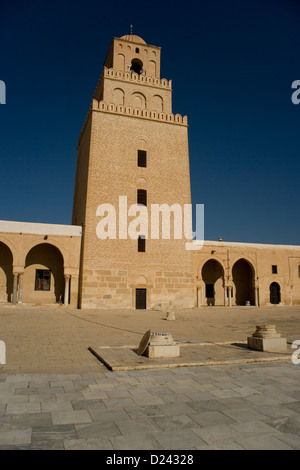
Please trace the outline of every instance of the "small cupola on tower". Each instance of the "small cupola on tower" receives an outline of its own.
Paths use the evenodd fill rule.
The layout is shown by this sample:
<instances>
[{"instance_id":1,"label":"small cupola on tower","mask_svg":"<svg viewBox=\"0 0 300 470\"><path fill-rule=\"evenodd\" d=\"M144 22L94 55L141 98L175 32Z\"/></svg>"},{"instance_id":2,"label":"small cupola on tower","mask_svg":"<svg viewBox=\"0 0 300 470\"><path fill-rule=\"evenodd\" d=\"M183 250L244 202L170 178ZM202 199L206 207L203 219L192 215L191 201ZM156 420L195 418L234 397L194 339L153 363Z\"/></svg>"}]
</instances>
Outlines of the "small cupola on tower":
<instances>
[{"instance_id":1,"label":"small cupola on tower","mask_svg":"<svg viewBox=\"0 0 300 470\"><path fill-rule=\"evenodd\" d=\"M161 48L147 44L146 41L137 35L133 34L131 29L131 34L125 35L118 38L114 38L104 63L104 66L108 68L112 68L118 72L127 73L127 72L154 78L160 79L160 54Z\"/></svg>"},{"instance_id":2,"label":"small cupola on tower","mask_svg":"<svg viewBox=\"0 0 300 470\"><path fill-rule=\"evenodd\" d=\"M99 102L102 101L107 105L115 107L125 106L134 109L153 111L159 113L163 112L167 114L172 113L172 103L171 99L172 95L171 81L160 78L160 59L161 49L160 47L147 44L140 36L133 34L131 29L131 33L120 37L114 37L105 60L102 74L97 85L93 98Z\"/></svg>"}]
</instances>

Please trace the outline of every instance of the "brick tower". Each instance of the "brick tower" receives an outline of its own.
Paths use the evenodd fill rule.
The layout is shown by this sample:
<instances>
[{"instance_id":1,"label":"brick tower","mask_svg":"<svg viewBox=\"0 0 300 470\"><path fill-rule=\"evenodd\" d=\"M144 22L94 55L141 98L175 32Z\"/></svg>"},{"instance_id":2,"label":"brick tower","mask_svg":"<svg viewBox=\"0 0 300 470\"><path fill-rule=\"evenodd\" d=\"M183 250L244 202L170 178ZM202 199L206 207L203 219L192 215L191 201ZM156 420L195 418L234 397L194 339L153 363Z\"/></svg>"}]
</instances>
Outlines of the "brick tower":
<instances>
[{"instance_id":1,"label":"brick tower","mask_svg":"<svg viewBox=\"0 0 300 470\"><path fill-rule=\"evenodd\" d=\"M171 226L170 237L162 234L163 216L161 207L180 207L184 217L184 204L191 204L187 125L187 118L172 112L172 94L171 81L160 78L160 47L148 45L141 37L132 34L113 39L104 63L103 71L96 87L90 108L79 138L72 224L83 226L79 299L79 307L84 308L122 308L193 307L195 300L194 282L191 253L185 249L186 240L182 223L182 237L175 235L175 220L177 229L181 223L173 211L169 211ZM137 225L138 239L129 236L126 230L135 218L130 206L140 203L149 215L148 232L144 225ZM160 215L161 224L158 237L153 225L151 217L154 213L153 204ZM107 230L115 223L116 229L107 238L99 236L105 220ZM115 215L109 211L110 207L115 208Z\"/></svg>"}]
</instances>

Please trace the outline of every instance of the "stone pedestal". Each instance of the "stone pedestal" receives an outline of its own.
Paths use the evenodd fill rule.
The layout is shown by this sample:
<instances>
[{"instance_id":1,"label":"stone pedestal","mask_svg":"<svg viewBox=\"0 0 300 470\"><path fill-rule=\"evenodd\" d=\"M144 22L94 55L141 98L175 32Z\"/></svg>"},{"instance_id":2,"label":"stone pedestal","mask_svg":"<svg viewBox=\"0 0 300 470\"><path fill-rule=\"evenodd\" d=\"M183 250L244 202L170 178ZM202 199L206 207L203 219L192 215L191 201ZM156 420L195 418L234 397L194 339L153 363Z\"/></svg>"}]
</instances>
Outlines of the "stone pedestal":
<instances>
[{"instance_id":1,"label":"stone pedestal","mask_svg":"<svg viewBox=\"0 0 300 470\"><path fill-rule=\"evenodd\" d=\"M286 338L281 338L281 334L277 333L274 325L266 324L267 325L262 325L255 327L257 328L254 334L250 337L248 337L248 347L251 349L260 351L271 352L283 352L287 350L287 343Z\"/></svg>"},{"instance_id":2,"label":"stone pedestal","mask_svg":"<svg viewBox=\"0 0 300 470\"><path fill-rule=\"evenodd\" d=\"M166 314L166 320L173 321L171 320L175 320L175 313L172 311L168 311Z\"/></svg>"},{"instance_id":3,"label":"stone pedestal","mask_svg":"<svg viewBox=\"0 0 300 470\"><path fill-rule=\"evenodd\" d=\"M143 355L149 358L172 357L180 357L180 346L174 342L171 333L159 333L151 332L151 330L148 330L143 337L141 341L137 352L139 355Z\"/></svg>"},{"instance_id":4,"label":"stone pedestal","mask_svg":"<svg viewBox=\"0 0 300 470\"><path fill-rule=\"evenodd\" d=\"M149 358L171 357L179 357L180 355L180 348L179 344L175 344L163 345L159 345L149 344L149 345L144 353L145 356Z\"/></svg>"}]
</instances>

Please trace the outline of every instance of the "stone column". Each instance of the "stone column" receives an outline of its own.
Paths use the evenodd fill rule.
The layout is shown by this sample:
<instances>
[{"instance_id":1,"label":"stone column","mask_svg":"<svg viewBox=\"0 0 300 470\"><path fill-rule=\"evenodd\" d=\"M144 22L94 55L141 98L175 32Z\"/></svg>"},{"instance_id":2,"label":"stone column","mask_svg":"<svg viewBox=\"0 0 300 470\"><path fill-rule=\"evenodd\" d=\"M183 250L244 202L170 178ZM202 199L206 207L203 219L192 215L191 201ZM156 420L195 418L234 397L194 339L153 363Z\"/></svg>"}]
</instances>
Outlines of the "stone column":
<instances>
[{"instance_id":1,"label":"stone column","mask_svg":"<svg viewBox=\"0 0 300 470\"><path fill-rule=\"evenodd\" d=\"M228 293L229 307L233 306L232 305L232 287L229 287L228 289Z\"/></svg>"},{"instance_id":2,"label":"stone column","mask_svg":"<svg viewBox=\"0 0 300 470\"><path fill-rule=\"evenodd\" d=\"M18 299L18 303L22 304L22 294L23 278L23 273L19 273L19 284Z\"/></svg>"},{"instance_id":3,"label":"stone column","mask_svg":"<svg viewBox=\"0 0 300 470\"><path fill-rule=\"evenodd\" d=\"M65 281L64 299L64 305L67 306L69 302L69 285L70 275L64 275Z\"/></svg>"},{"instance_id":4,"label":"stone column","mask_svg":"<svg viewBox=\"0 0 300 470\"><path fill-rule=\"evenodd\" d=\"M197 297L198 307L200 307L204 305L204 293L203 295L204 287L204 282L200 279L199 281L198 279L197 290Z\"/></svg>"},{"instance_id":5,"label":"stone column","mask_svg":"<svg viewBox=\"0 0 300 470\"><path fill-rule=\"evenodd\" d=\"M258 307L259 305L259 288L258 279L256 279L254 283L254 287L255 299L255 306Z\"/></svg>"},{"instance_id":6,"label":"stone column","mask_svg":"<svg viewBox=\"0 0 300 470\"><path fill-rule=\"evenodd\" d=\"M13 274L14 278L13 283L13 305L16 305L17 301L17 297L18 281L18 276L19 274L14 272Z\"/></svg>"},{"instance_id":7,"label":"stone column","mask_svg":"<svg viewBox=\"0 0 300 470\"><path fill-rule=\"evenodd\" d=\"M201 292L201 286L198 285L197 288L197 307L200 307L201 305L201 297L202 299Z\"/></svg>"},{"instance_id":8,"label":"stone column","mask_svg":"<svg viewBox=\"0 0 300 470\"><path fill-rule=\"evenodd\" d=\"M224 306L227 307L227 286L224 285Z\"/></svg>"},{"instance_id":9,"label":"stone column","mask_svg":"<svg viewBox=\"0 0 300 470\"><path fill-rule=\"evenodd\" d=\"M258 288L255 288L255 305L257 308L258 304Z\"/></svg>"}]
</instances>

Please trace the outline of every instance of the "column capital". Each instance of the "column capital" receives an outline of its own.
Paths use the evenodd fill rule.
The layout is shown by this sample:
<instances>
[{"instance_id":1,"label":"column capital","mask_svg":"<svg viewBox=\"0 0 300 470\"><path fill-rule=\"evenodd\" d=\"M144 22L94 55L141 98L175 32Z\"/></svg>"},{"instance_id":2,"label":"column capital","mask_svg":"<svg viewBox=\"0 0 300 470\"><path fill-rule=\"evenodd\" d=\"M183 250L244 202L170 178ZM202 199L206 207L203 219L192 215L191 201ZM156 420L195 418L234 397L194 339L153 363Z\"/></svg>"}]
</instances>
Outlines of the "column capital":
<instances>
[{"instance_id":1,"label":"column capital","mask_svg":"<svg viewBox=\"0 0 300 470\"><path fill-rule=\"evenodd\" d=\"M16 274L24 274L24 270L25 270L24 266L13 266L13 272L14 276Z\"/></svg>"}]
</instances>

